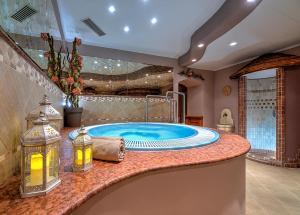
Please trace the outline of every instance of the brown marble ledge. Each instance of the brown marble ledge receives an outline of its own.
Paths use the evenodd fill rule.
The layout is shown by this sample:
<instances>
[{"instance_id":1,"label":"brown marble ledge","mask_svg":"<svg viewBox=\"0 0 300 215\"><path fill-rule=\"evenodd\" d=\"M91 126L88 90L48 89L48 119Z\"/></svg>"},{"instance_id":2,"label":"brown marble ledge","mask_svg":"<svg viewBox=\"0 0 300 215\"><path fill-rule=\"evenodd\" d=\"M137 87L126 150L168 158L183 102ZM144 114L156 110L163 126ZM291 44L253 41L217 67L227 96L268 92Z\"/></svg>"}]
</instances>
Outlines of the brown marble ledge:
<instances>
[{"instance_id":1,"label":"brown marble ledge","mask_svg":"<svg viewBox=\"0 0 300 215\"><path fill-rule=\"evenodd\" d=\"M61 162L60 177L62 181L61 185L45 196L21 199L19 194L20 176L14 176L4 185L0 186L0 214L67 214L80 205L88 199L112 185L130 177L143 173L160 169L201 164L210 163L226 160L243 155L249 151L250 147L249 143L243 138L237 135L223 133L218 142L203 147L183 150L154 152L140 152L128 151L124 161L120 163L113 163L98 161L94 161L94 166L90 171L83 173L73 173L71 170L71 158L72 148L71 141L67 138L68 132L72 129L64 129L62 132L63 140L61 148Z\"/></svg>"}]
</instances>

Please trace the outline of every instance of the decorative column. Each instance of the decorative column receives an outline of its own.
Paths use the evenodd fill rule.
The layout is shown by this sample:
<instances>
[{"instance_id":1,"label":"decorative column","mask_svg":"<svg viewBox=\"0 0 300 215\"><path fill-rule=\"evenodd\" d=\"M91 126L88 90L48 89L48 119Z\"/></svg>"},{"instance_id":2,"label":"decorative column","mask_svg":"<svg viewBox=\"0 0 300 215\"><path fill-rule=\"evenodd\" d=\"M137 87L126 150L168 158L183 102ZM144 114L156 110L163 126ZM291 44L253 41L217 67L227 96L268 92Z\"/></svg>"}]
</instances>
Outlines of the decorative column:
<instances>
[{"instance_id":1,"label":"decorative column","mask_svg":"<svg viewBox=\"0 0 300 215\"><path fill-rule=\"evenodd\" d=\"M243 137L246 137L246 99L246 89L247 91L246 82L246 78L245 76L241 76L240 78L239 76L238 89L238 101L239 115L239 119L238 134Z\"/></svg>"},{"instance_id":2,"label":"decorative column","mask_svg":"<svg viewBox=\"0 0 300 215\"><path fill-rule=\"evenodd\" d=\"M276 160L277 160L283 164L285 162L286 158L285 151L286 151L285 146L286 148L285 135L286 130L285 127L286 124L285 121L285 72L283 67L281 67L277 69L276 74L276 89L277 87L276 94L276 114L277 112L276 121Z\"/></svg>"}]
</instances>

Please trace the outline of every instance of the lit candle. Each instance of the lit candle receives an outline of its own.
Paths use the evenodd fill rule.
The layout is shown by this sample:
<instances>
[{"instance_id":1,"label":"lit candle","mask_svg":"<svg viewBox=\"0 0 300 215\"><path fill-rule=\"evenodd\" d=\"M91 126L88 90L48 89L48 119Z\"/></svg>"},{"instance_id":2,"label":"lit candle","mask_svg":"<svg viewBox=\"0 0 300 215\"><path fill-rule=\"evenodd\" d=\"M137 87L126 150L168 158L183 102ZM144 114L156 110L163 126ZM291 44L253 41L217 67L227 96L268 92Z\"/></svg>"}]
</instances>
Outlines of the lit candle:
<instances>
[{"instance_id":1,"label":"lit candle","mask_svg":"<svg viewBox=\"0 0 300 215\"><path fill-rule=\"evenodd\" d=\"M82 151L81 149L77 149L77 157L76 164L78 165L82 165L83 156ZM85 151L85 164L89 164L91 159L91 148L87 148Z\"/></svg>"},{"instance_id":2,"label":"lit candle","mask_svg":"<svg viewBox=\"0 0 300 215\"><path fill-rule=\"evenodd\" d=\"M32 155L31 156L31 178L30 182L31 186L34 186L43 184L43 158L42 154L34 154ZM48 153L46 159L46 172L48 180L49 180L49 170L50 158L49 154L51 153Z\"/></svg>"}]
</instances>

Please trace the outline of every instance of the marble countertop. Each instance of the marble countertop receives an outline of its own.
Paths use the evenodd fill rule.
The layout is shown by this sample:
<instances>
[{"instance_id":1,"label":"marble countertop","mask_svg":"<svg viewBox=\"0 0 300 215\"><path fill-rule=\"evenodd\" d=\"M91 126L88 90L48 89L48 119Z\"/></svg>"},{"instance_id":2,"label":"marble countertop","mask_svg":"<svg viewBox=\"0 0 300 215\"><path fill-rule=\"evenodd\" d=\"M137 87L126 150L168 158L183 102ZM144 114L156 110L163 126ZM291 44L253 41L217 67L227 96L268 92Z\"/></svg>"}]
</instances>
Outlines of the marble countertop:
<instances>
[{"instance_id":1,"label":"marble countertop","mask_svg":"<svg viewBox=\"0 0 300 215\"><path fill-rule=\"evenodd\" d=\"M61 185L45 196L35 197L22 199L19 194L20 176L14 176L5 184L0 187L0 214L65 214L69 213L88 199L112 185L132 176L151 171L168 168L195 165L211 163L226 160L243 155L250 150L250 146L247 140L235 134L222 133L220 139L215 143L202 147L183 150L152 152L147 152L127 151L126 156L124 161L120 163L94 161L94 167L88 172L73 173L71 165L72 147L71 141L68 138L68 133L72 130L67 128L62 131L63 140L60 151L61 157L60 178L62 181Z\"/></svg>"}]
</instances>

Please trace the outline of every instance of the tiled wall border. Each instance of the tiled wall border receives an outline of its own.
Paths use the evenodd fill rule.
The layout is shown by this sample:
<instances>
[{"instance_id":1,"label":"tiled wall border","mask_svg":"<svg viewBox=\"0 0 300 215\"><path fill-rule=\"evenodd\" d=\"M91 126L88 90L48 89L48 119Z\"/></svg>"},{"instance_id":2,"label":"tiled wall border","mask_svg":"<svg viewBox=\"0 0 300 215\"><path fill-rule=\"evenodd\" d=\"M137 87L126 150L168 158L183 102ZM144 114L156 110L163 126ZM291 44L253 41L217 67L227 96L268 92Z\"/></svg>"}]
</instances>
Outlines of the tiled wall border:
<instances>
[{"instance_id":1,"label":"tiled wall border","mask_svg":"<svg viewBox=\"0 0 300 215\"><path fill-rule=\"evenodd\" d=\"M86 96L80 96L80 99L84 101L101 102L114 102L112 101L119 102L140 102L144 103L146 102L146 98L144 97L135 97L117 96L88 96L84 95ZM162 98L149 98L148 102L149 101L151 103L163 103L167 101L166 99Z\"/></svg>"},{"instance_id":2,"label":"tiled wall border","mask_svg":"<svg viewBox=\"0 0 300 215\"><path fill-rule=\"evenodd\" d=\"M285 133L286 135L285 122L285 72L283 67L277 69L276 74L276 88L277 86L276 95L276 111L277 115L276 120L276 160L277 160L282 163L286 161L286 150Z\"/></svg>"},{"instance_id":3,"label":"tiled wall border","mask_svg":"<svg viewBox=\"0 0 300 215\"><path fill-rule=\"evenodd\" d=\"M238 101L239 119L238 132L240 136L245 137L246 137L246 92L247 94L246 87L246 78L245 76L241 76L240 78L239 76L238 89Z\"/></svg>"}]
</instances>

